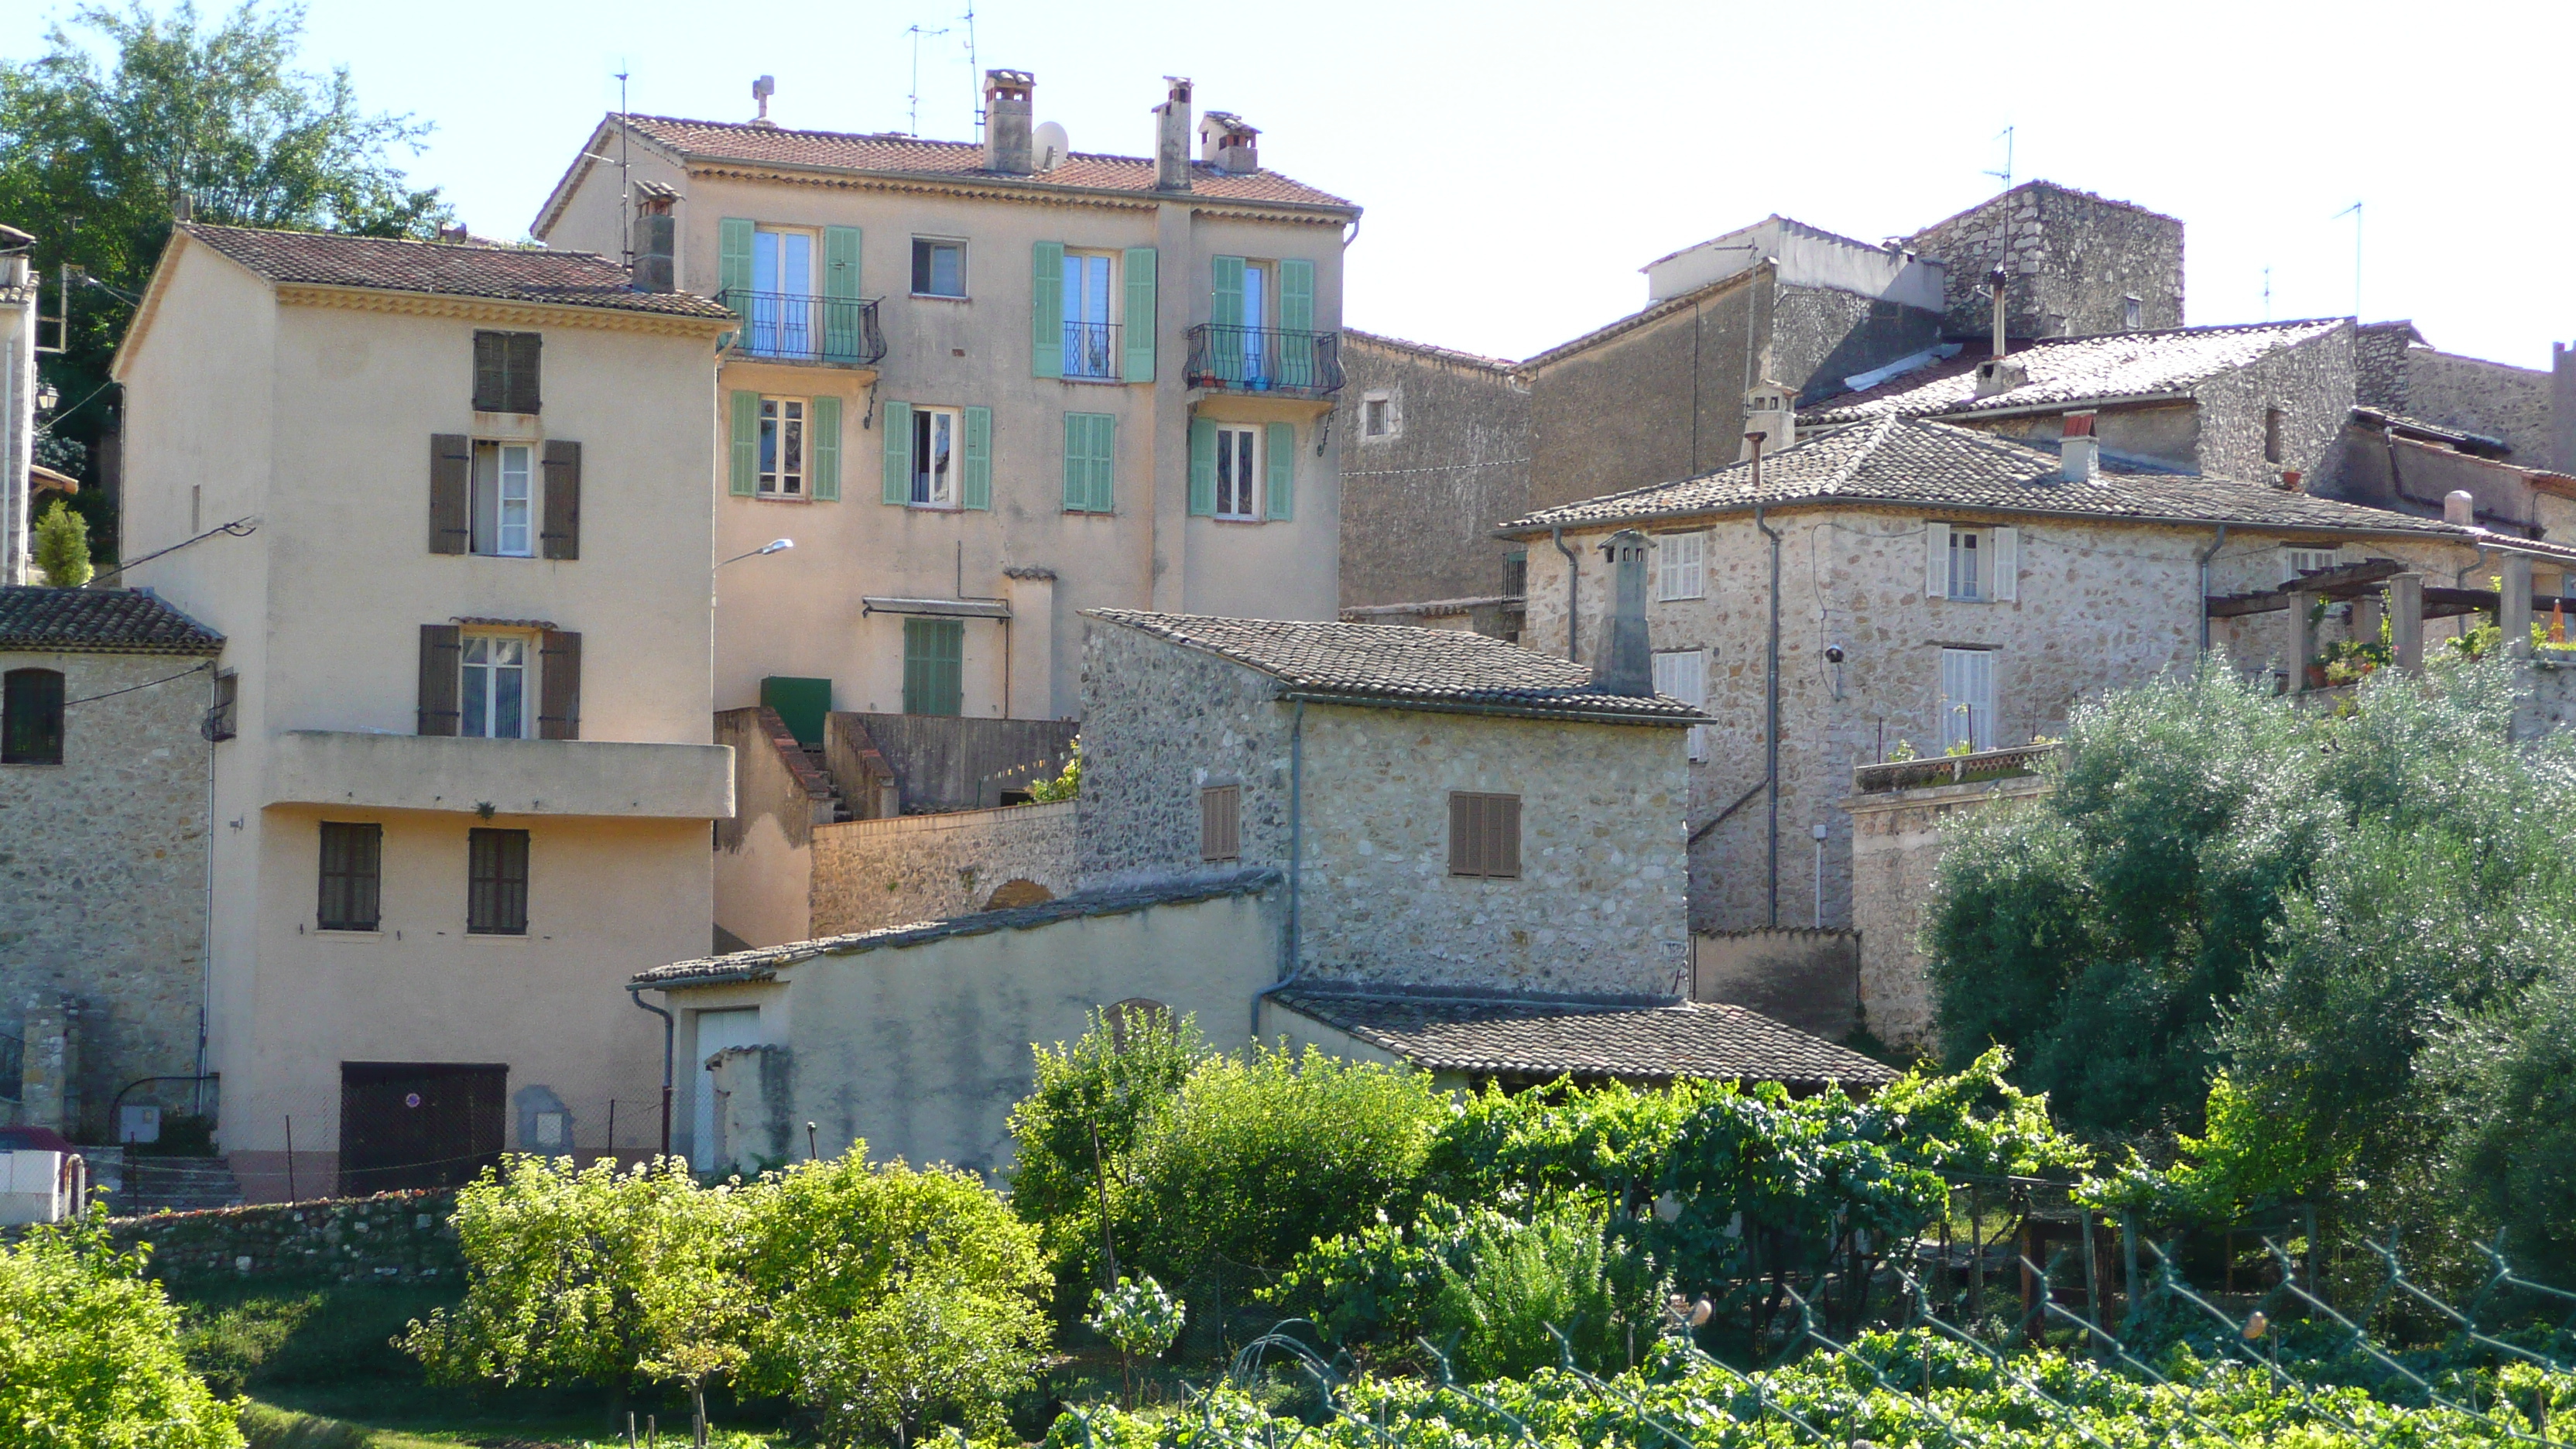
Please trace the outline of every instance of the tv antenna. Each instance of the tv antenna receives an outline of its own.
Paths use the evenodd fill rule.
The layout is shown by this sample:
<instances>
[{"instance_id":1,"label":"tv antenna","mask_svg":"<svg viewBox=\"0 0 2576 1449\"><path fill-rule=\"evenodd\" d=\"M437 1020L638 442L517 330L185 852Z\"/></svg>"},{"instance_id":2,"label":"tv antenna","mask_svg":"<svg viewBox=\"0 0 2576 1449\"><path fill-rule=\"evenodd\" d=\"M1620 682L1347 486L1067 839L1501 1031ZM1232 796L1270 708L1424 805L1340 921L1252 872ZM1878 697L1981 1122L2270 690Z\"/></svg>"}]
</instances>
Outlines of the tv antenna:
<instances>
[{"instance_id":1,"label":"tv antenna","mask_svg":"<svg viewBox=\"0 0 2576 1449\"><path fill-rule=\"evenodd\" d=\"M2267 265L2262 269L2263 279L2262 289L2263 319L2267 323L2272 320L2272 274L2273 268Z\"/></svg>"},{"instance_id":2,"label":"tv antenna","mask_svg":"<svg viewBox=\"0 0 2576 1449\"><path fill-rule=\"evenodd\" d=\"M2014 164L2013 156L2016 126L2008 125L1992 139L2000 139L2005 142L2006 156L2001 170L1988 170L1981 173L1998 179L2001 184L2000 190L2010 190L2013 184Z\"/></svg>"},{"instance_id":3,"label":"tv antenna","mask_svg":"<svg viewBox=\"0 0 2576 1449\"><path fill-rule=\"evenodd\" d=\"M621 68L614 77L619 83L620 154L619 159L621 178L621 227L624 259L630 270L634 263L631 173L629 164L631 128L627 122L629 111L628 86L632 64L621 58Z\"/></svg>"},{"instance_id":4,"label":"tv antenna","mask_svg":"<svg viewBox=\"0 0 2576 1449\"><path fill-rule=\"evenodd\" d=\"M961 18L966 26L966 47L968 51L970 85L974 87L975 95L974 114L978 140L981 140L986 117L982 103L981 74L975 35L975 17L971 0Z\"/></svg>"},{"instance_id":5,"label":"tv antenna","mask_svg":"<svg viewBox=\"0 0 2576 1449\"><path fill-rule=\"evenodd\" d=\"M920 44L923 39L944 36L950 32L944 27L933 31L915 23L905 31L912 39L912 81L909 102L909 114L908 135L919 136L918 120Z\"/></svg>"},{"instance_id":6,"label":"tv antenna","mask_svg":"<svg viewBox=\"0 0 2576 1449\"><path fill-rule=\"evenodd\" d=\"M2361 315L2363 260L2363 202L2358 200L2350 206L2330 219L2338 220L2349 214L2354 220L2353 314L2357 323Z\"/></svg>"}]
</instances>

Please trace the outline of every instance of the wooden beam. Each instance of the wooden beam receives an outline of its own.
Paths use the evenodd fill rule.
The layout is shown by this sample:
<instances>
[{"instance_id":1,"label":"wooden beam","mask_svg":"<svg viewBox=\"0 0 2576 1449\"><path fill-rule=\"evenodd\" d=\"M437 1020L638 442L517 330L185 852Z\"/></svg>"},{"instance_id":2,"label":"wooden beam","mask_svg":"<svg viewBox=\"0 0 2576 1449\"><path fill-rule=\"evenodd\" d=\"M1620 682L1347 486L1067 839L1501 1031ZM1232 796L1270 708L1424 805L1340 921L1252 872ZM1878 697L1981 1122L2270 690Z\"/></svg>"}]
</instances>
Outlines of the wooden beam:
<instances>
[{"instance_id":1,"label":"wooden beam","mask_svg":"<svg viewBox=\"0 0 2576 1449\"><path fill-rule=\"evenodd\" d=\"M2295 593L2321 593L2349 597L2336 591L2360 586L2374 585L2398 573L2407 571L2408 566L2395 560L2372 559L2357 563L2304 573L2283 586L2285 591Z\"/></svg>"}]
</instances>

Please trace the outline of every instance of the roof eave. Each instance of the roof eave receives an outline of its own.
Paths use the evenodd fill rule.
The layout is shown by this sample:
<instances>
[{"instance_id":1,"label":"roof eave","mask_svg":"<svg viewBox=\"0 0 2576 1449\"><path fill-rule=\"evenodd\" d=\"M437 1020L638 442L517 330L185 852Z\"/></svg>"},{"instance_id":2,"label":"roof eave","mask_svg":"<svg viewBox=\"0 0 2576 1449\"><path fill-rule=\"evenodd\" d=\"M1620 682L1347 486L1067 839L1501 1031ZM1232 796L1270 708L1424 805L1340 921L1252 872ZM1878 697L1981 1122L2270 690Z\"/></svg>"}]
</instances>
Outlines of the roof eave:
<instances>
[{"instance_id":1,"label":"roof eave","mask_svg":"<svg viewBox=\"0 0 2576 1449\"><path fill-rule=\"evenodd\" d=\"M864 180L894 185L929 186L945 190L996 189L1033 198L1082 198L1136 205L1172 200L1208 207L1274 212L1285 211L1343 223L1358 219L1363 209L1352 203L1335 204L1213 196L1191 191L1140 191L1070 185L998 174L965 176L951 173L888 170L785 162L720 155L666 147L686 168L724 168Z\"/></svg>"},{"instance_id":2,"label":"roof eave","mask_svg":"<svg viewBox=\"0 0 2576 1449\"><path fill-rule=\"evenodd\" d=\"M1553 709L1543 706L1484 701L1423 699L1399 696L1344 693L1290 685L1275 697L1283 702L1501 717L1523 718L1635 726L1684 727L1717 722L1705 714L1673 715L1586 709Z\"/></svg>"}]
</instances>

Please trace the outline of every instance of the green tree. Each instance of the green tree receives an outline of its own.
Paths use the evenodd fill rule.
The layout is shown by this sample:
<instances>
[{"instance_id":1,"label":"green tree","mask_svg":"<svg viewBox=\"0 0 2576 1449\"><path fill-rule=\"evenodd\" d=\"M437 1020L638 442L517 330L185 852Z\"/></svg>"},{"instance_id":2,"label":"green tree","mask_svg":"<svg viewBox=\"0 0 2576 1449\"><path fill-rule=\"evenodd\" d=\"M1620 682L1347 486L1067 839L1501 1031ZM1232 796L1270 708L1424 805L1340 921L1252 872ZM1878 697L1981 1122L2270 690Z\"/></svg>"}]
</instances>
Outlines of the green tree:
<instances>
[{"instance_id":1,"label":"green tree","mask_svg":"<svg viewBox=\"0 0 2576 1449\"><path fill-rule=\"evenodd\" d=\"M103 1219L33 1229L15 1244L0 1244L0 1444L108 1449L240 1449L243 1441L235 1425L237 1404L217 1400L185 1362L180 1343L180 1316L157 1282L144 1276L145 1252L120 1253L109 1240Z\"/></svg>"},{"instance_id":2,"label":"green tree","mask_svg":"<svg viewBox=\"0 0 2576 1449\"><path fill-rule=\"evenodd\" d=\"M86 519L59 499L52 504L36 523L32 549L34 565L45 574L47 582L54 587L69 588L84 586L94 575Z\"/></svg>"},{"instance_id":3,"label":"green tree","mask_svg":"<svg viewBox=\"0 0 2576 1449\"><path fill-rule=\"evenodd\" d=\"M1014 1212L1036 1226L1062 1281L1076 1283L1093 1270L1100 1247L1101 1170L1131 1148L1142 1123L1177 1095L1194 1065L1210 1054L1191 1017L1176 1020L1162 1012L1134 1011L1113 1023L1105 1012L1092 1014L1085 1034L1076 1043L1035 1046L1035 1082L1032 1091L1013 1108L1008 1124L1017 1151L1008 1175Z\"/></svg>"}]
</instances>

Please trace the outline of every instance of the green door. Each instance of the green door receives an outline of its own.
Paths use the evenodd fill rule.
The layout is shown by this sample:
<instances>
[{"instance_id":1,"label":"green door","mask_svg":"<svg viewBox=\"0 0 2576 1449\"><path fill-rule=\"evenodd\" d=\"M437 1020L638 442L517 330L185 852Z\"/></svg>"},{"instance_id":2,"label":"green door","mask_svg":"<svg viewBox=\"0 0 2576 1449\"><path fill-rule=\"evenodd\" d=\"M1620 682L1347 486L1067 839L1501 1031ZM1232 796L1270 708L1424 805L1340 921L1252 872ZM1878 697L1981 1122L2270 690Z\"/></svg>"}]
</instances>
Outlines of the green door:
<instances>
[{"instance_id":1,"label":"green door","mask_svg":"<svg viewBox=\"0 0 2576 1449\"><path fill-rule=\"evenodd\" d=\"M962 658L964 623L963 619L909 618L905 620L904 712L910 714L956 716L962 713Z\"/></svg>"}]
</instances>

